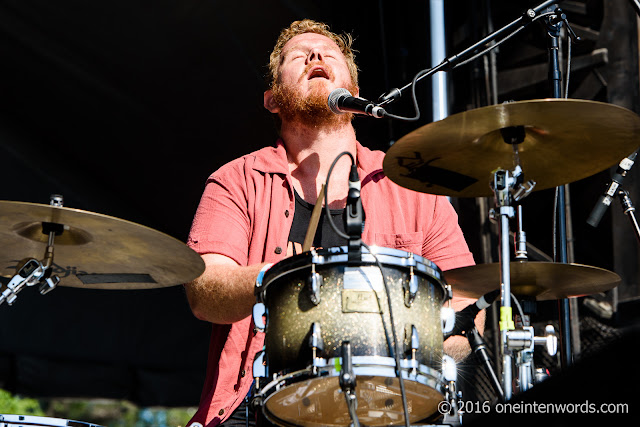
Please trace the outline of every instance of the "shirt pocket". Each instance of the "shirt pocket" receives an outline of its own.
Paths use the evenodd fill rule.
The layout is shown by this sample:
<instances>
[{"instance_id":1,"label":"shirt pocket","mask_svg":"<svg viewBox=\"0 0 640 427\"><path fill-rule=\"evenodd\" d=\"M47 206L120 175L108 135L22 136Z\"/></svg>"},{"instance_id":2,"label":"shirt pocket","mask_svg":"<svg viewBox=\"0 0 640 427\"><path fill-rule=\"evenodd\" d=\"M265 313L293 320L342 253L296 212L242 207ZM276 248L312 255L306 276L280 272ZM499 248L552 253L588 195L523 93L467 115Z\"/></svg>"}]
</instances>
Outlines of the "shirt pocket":
<instances>
[{"instance_id":1,"label":"shirt pocket","mask_svg":"<svg viewBox=\"0 0 640 427\"><path fill-rule=\"evenodd\" d=\"M375 233L375 241L374 245L406 251L422 256L423 239L424 239L422 231L417 232L395 233Z\"/></svg>"}]
</instances>

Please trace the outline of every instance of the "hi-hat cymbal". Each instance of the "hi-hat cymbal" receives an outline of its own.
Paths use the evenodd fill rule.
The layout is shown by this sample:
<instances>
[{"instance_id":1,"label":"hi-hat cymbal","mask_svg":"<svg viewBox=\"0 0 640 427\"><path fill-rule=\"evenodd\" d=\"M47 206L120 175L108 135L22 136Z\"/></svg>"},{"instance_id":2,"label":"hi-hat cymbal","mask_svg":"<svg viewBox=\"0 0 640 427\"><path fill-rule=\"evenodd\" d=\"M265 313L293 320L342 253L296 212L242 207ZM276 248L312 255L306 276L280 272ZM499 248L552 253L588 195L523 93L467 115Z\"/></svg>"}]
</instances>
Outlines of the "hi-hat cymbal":
<instances>
[{"instance_id":1,"label":"hi-hat cymbal","mask_svg":"<svg viewBox=\"0 0 640 427\"><path fill-rule=\"evenodd\" d=\"M524 262L516 261L510 263L510 282L511 292L517 297L524 297L541 301L584 296L606 291L612 289L621 282L621 278L615 273L601 268L577 264L556 263L548 262ZM491 291L501 287L501 265L497 263L490 263L449 270L443 272L446 282L451 285L454 292L466 297L477 298Z\"/></svg>"},{"instance_id":2,"label":"hi-hat cymbal","mask_svg":"<svg viewBox=\"0 0 640 427\"><path fill-rule=\"evenodd\" d=\"M59 276L61 286L95 289L122 289L126 290L158 288L181 284L197 278L204 270L204 262L198 254L176 239L153 229L128 221L100 214L69 208L20 202L0 201L0 275L10 277L16 274L16 267L20 260L27 258L43 259L49 236L43 233L43 223L63 224L65 230L54 240L54 260L53 273Z\"/></svg>"},{"instance_id":3,"label":"hi-hat cymbal","mask_svg":"<svg viewBox=\"0 0 640 427\"><path fill-rule=\"evenodd\" d=\"M482 197L493 196L490 184L496 169L513 171L516 165L515 146L525 181L534 180L536 191L570 183L593 175L617 163L637 149L640 139L640 116L629 110L615 105L592 101L569 99L543 99L500 104L466 111L426 125L401 138L387 151L383 164L385 174L400 186L421 192L459 197ZM524 140L517 144L505 143L501 129L524 132Z\"/></svg>"}]
</instances>

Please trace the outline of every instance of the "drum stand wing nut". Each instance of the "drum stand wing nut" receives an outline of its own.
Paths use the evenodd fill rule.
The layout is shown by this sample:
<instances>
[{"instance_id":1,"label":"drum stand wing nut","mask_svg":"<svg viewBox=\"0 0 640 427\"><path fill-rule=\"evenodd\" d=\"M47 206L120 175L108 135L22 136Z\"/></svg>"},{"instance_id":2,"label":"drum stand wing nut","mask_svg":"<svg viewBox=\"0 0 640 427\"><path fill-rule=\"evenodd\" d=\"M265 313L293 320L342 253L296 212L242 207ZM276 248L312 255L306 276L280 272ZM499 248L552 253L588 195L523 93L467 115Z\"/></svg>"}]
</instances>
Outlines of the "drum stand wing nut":
<instances>
[{"instance_id":1,"label":"drum stand wing nut","mask_svg":"<svg viewBox=\"0 0 640 427\"><path fill-rule=\"evenodd\" d=\"M533 352L534 346L537 345L544 345L549 355L554 357L557 352L558 338L552 325L547 325L545 328L545 337L536 337L534 329L532 326L526 326L521 329L515 329L506 332L506 343L508 348L512 350L528 352Z\"/></svg>"}]
</instances>

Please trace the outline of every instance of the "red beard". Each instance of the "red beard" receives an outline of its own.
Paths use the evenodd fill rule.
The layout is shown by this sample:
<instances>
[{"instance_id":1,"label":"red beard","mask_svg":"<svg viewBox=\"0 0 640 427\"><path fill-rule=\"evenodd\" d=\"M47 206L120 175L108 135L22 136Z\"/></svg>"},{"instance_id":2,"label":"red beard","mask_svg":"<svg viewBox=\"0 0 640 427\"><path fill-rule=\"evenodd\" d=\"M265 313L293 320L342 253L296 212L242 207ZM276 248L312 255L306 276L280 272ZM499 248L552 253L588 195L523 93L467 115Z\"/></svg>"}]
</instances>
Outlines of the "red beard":
<instances>
[{"instance_id":1,"label":"red beard","mask_svg":"<svg viewBox=\"0 0 640 427\"><path fill-rule=\"evenodd\" d=\"M335 126L339 126L350 123L353 118L353 114L349 113L343 114L335 114L329 109L328 102L328 98L329 92L322 83L318 82L307 97L303 97L294 85L282 85L276 81L272 88L273 98L279 108L279 113L282 121L296 122L315 127L327 126L331 127ZM318 64L309 64L301 78L305 78L309 69ZM352 83L347 89L353 94L356 90ZM329 73L331 79L331 70L327 69Z\"/></svg>"}]
</instances>

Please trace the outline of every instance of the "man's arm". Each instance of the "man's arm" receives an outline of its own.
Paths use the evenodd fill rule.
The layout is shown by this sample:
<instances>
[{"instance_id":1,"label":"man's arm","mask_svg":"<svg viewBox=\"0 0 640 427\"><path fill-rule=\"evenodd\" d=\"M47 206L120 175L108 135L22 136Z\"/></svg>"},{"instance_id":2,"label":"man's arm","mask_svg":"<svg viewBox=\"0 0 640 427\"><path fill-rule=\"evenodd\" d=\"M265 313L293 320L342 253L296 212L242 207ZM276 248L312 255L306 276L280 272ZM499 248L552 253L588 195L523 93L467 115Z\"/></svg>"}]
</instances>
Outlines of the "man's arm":
<instances>
[{"instance_id":1,"label":"man's arm","mask_svg":"<svg viewBox=\"0 0 640 427\"><path fill-rule=\"evenodd\" d=\"M455 335L448 338L444 343L444 352L450 356L453 357L456 362L460 362L470 355L471 350L467 337ZM458 297L454 296L452 299L452 307L457 312L476 302L474 298ZM486 315L485 310L481 310L478 314L475 320L475 324L477 329L481 335L483 334Z\"/></svg>"},{"instance_id":2,"label":"man's arm","mask_svg":"<svg viewBox=\"0 0 640 427\"><path fill-rule=\"evenodd\" d=\"M218 324L229 324L243 319L252 314L252 308L256 301L254 294L255 281L261 268L266 264L259 264L248 266L240 266L231 258L218 254L203 254L202 257L205 263L205 270L200 277L185 285L186 294L192 311L197 318L203 320Z\"/></svg>"}]
</instances>

